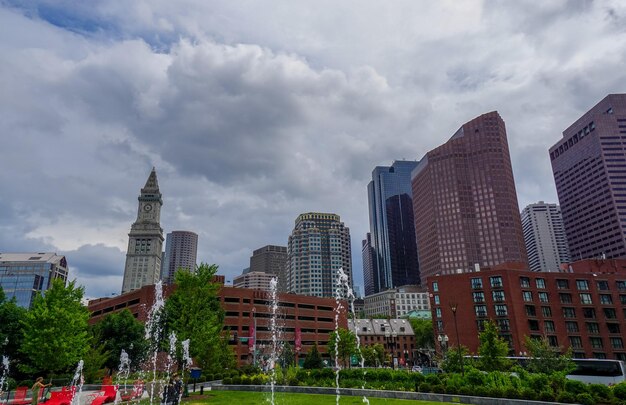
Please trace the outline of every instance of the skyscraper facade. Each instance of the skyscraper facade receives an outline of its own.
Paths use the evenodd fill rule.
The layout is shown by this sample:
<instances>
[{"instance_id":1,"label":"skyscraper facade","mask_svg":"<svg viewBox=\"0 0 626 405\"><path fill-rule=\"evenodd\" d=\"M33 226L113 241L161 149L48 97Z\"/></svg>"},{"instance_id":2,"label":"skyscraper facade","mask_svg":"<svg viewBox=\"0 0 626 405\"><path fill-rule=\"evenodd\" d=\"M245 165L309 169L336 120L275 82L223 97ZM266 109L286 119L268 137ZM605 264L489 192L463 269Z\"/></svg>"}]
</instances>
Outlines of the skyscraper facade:
<instances>
[{"instance_id":1,"label":"skyscraper facade","mask_svg":"<svg viewBox=\"0 0 626 405\"><path fill-rule=\"evenodd\" d=\"M556 204L552 204L540 202L526 206L521 214L521 218L525 244L527 250L529 263L529 268L534 271L559 271L561 263L570 263L569 250L567 244L560 207Z\"/></svg>"},{"instance_id":2,"label":"skyscraper facade","mask_svg":"<svg viewBox=\"0 0 626 405\"><path fill-rule=\"evenodd\" d=\"M168 284L172 284L177 270L182 268L191 271L195 270L197 258L197 250L198 236L196 233L188 231L174 231L166 234L166 243L165 252L163 256L163 268L161 278Z\"/></svg>"},{"instance_id":3,"label":"skyscraper facade","mask_svg":"<svg viewBox=\"0 0 626 405\"><path fill-rule=\"evenodd\" d=\"M368 296L375 293L379 290L375 252L371 243L371 234L367 232L366 237L362 242L362 256L365 291L365 295Z\"/></svg>"},{"instance_id":4,"label":"skyscraper facade","mask_svg":"<svg viewBox=\"0 0 626 405\"><path fill-rule=\"evenodd\" d=\"M253 254L250 258L250 263L249 272L260 273L265 273L273 275L278 278L278 288L281 293L287 291L287 285L286 268L288 261L287 247L283 246L267 245L253 251Z\"/></svg>"},{"instance_id":5,"label":"skyscraper facade","mask_svg":"<svg viewBox=\"0 0 626 405\"><path fill-rule=\"evenodd\" d=\"M607 96L563 132L563 138L550 148L549 152L571 258L575 260L598 257L615 258L626 256L626 94L612 94Z\"/></svg>"},{"instance_id":6,"label":"skyscraper facade","mask_svg":"<svg viewBox=\"0 0 626 405\"><path fill-rule=\"evenodd\" d=\"M289 269L287 279L288 290L293 293L321 297L333 297L341 268L348 277L350 286L352 285L352 275L351 246L349 229L340 220L340 216L330 213L318 213L312 212L299 215L296 220L294 229L288 240L288 251Z\"/></svg>"},{"instance_id":7,"label":"skyscraper facade","mask_svg":"<svg viewBox=\"0 0 626 405\"><path fill-rule=\"evenodd\" d=\"M374 252L376 264L376 272L370 283L365 289L374 293L399 286L420 283L417 249L415 235L411 183L411 173L417 166L419 162L411 161L395 161L390 167L380 166L375 168L372 173L372 180L368 186L369 217L371 237L371 246Z\"/></svg>"},{"instance_id":8,"label":"skyscraper facade","mask_svg":"<svg viewBox=\"0 0 626 405\"><path fill-rule=\"evenodd\" d=\"M428 152L420 162L412 174L413 203L421 279L424 284L428 276L473 270L479 267L496 265L505 262L527 262L518 204L504 122L496 111L479 116L463 125L446 143Z\"/></svg>"},{"instance_id":9,"label":"skyscraper facade","mask_svg":"<svg viewBox=\"0 0 626 405\"><path fill-rule=\"evenodd\" d=\"M163 238L163 231L160 225L160 210L163 203L158 184L156 172L153 168L145 185L141 190L138 200L138 206L137 219L132 225L130 230L122 290L123 293L140 288L145 285L155 284L161 276L161 265Z\"/></svg>"},{"instance_id":10,"label":"skyscraper facade","mask_svg":"<svg viewBox=\"0 0 626 405\"><path fill-rule=\"evenodd\" d=\"M38 293L43 293L51 287L52 280L59 279L66 283L68 274L68 266L65 256L54 254L56 253L0 253L0 285L7 299L15 298L18 305L25 308L30 308L34 298Z\"/></svg>"}]
</instances>

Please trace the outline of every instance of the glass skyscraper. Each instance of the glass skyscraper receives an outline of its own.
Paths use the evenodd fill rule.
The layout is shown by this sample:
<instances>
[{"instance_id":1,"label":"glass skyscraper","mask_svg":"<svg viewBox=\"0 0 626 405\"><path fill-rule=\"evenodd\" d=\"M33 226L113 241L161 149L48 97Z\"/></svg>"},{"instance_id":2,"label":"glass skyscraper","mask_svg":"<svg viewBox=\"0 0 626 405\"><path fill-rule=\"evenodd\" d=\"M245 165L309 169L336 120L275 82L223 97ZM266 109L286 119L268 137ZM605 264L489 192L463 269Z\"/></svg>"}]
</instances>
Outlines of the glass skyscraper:
<instances>
[{"instance_id":1,"label":"glass skyscraper","mask_svg":"<svg viewBox=\"0 0 626 405\"><path fill-rule=\"evenodd\" d=\"M411 183L411 173L418 165L418 161L396 161L390 166L377 166L372 173L372 180L368 186L369 217L371 238L370 245L374 253L374 263L365 271L373 274L364 274L366 296L392 288L410 284L419 284L420 279L414 223Z\"/></svg>"},{"instance_id":2,"label":"glass skyscraper","mask_svg":"<svg viewBox=\"0 0 626 405\"><path fill-rule=\"evenodd\" d=\"M68 274L68 268L65 256L54 254L56 253L0 253L0 287L2 287L7 299L11 299L15 297L18 305L25 308L30 308L33 300L37 293L43 293L50 288L53 279L61 279L65 284Z\"/></svg>"}]
</instances>

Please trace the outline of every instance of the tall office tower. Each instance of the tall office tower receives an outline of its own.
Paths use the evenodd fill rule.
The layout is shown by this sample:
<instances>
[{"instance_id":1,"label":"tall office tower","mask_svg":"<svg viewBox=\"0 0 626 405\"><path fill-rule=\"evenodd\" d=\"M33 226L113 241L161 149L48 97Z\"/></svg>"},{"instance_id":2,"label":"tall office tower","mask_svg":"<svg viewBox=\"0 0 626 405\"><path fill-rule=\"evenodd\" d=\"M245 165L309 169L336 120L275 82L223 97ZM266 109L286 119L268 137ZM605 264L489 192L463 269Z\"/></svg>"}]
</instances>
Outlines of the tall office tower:
<instances>
[{"instance_id":1,"label":"tall office tower","mask_svg":"<svg viewBox=\"0 0 626 405\"><path fill-rule=\"evenodd\" d=\"M188 231L174 231L166 235L166 245L164 255L161 278L167 284L173 284L176 271L181 268L192 271L196 269L198 234Z\"/></svg>"},{"instance_id":2,"label":"tall office tower","mask_svg":"<svg viewBox=\"0 0 626 405\"><path fill-rule=\"evenodd\" d=\"M569 263L570 259L564 227L560 209L558 205L541 202L533 204L531 204L524 208L521 214L522 225L525 244L528 254L529 266L532 271L559 271L561 263Z\"/></svg>"},{"instance_id":3,"label":"tall office tower","mask_svg":"<svg viewBox=\"0 0 626 405\"><path fill-rule=\"evenodd\" d=\"M419 162L411 161L396 161L389 167L376 167L372 173L372 180L368 186L368 194L370 229L372 237L371 245L375 253L376 267L373 283L366 285L366 289L374 293L399 286L420 283L418 258L415 234L411 184L411 173L417 166Z\"/></svg>"},{"instance_id":4,"label":"tall office tower","mask_svg":"<svg viewBox=\"0 0 626 405\"><path fill-rule=\"evenodd\" d=\"M334 296L340 268L348 276L350 287L352 283L351 246L349 228L344 226L338 215L329 213L312 213L300 214L296 219L294 229L288 240L289 269L287 279L288 291L298 294L322 297L332 297Z\"/></svg>"},{"instance_id":5,"label":"tall office tower","mask_svg":"<svg viewBox=\"0 0 626 405\"><path fill-rule=\"evenodd\" d=\"M375 253L371 243L371 234L367 232L366 237L362 242L362 254L363 270L365 290L365 297L375 293L379 290L378 278L376 277L377 273L377 263Z\"/></svg>"},{"instance_id":6,"label":"tall office tower","mask_svg":"<svg viewBox=\"0 0 626 405\"><path fill-rule=\"evenodd\" d=\"M15 297L18 305L25 308L30 308L37 293L44 293L51 285L53 279L59 279L66 283L68 274L68 266L65 256L54 254L56 253L0 253L0 286L4 292L8 300Z\"/></svg>"},{"instance_id":7,"label":"tall office tower","mask_svg":"<svg viewBox=\"0 0 626 405\"><path fill-rule=\"evenodd\" d=\"M122 290L123 293L140 288L145 285L155 284L161 276L161 264L163 239L163 231L160 225L160 211L162 204L162 196L159 190L156 172L153 168L145 185L141 190L141 194L138 198L138 210L136 222L132 224L129 238Z\"/></svg>"},{"instance_id":8,"label":"tall office tower","mask_svg":"<svg viewBox=\"0 0 626 405\"><path fill-rule=\"evenodd\" d=\"M507 140L505 125L499 114L494 111L480 116L463 125L446 143L428 152L412 174L413 203L422 284L430 275L469 271L482 266L491 266L506 262L527 262L517 198Z\"/></svg>"},{"instance_id":9,"label":"tall office tower","mask_svg":"<svg viewBox=\"0 0 626 405\"><path fill-rule=\"evenodd\" d=\"M249 272L257 272L275 275L278 279L278 289L281 293L287 291L286 268L288 261L287 247L283 246L267 245L253 251L253 254L250 258L250 263Z\"/></svg>"},{"instance_id":10,"label":"tall office tower","mask_svg":"<svg viewBox=\"0 0 626 405\"><path fill-rule=\"evenodd\" d=\"M575 260L598 257L615 258L626 256L626 148L626 94L611 94L606 97L563 132L563 138L550 148L549 152L571 258Z\"/></svg>"}]
</instances>

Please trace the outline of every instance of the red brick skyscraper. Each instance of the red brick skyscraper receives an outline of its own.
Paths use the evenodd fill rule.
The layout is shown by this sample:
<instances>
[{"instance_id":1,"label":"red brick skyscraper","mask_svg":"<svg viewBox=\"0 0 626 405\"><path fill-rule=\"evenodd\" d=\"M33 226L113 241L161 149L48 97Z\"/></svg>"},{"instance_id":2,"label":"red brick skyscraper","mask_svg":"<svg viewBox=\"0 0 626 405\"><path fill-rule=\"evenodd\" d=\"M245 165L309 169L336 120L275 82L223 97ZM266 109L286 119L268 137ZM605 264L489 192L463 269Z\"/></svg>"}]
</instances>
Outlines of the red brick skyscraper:
<instances>
[{"instance_id":1,"label":"red brick skyscraper","mask_svg":"<svg viewBox=\"0 0 626 405\"><path fill-rule=\"evenodd\" d=\"M507 140L505 125L498 113L494 111L483 115L463 125L446 143L427 153L412 174L412 188L415 225L422 285L430 275L473 270L477 266L492 266L505 262L527 262L518 204Z\"/></svg>"}]
</instances>

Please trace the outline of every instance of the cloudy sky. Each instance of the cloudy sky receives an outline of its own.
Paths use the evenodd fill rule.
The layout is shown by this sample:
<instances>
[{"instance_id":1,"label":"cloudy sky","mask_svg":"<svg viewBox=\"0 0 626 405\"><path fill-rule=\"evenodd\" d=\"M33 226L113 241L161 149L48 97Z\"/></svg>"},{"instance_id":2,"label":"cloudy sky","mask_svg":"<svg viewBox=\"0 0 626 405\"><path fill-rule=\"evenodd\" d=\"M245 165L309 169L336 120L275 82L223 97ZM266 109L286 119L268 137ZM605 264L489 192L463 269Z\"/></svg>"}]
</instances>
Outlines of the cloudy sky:
<instances>
[{"instance_id":1,"label":"cloudy sky","mask_svg":"<svg viewBox=\"0 0 626 405\"><path fill-rule=\"evenodd\" d=\"M152 167L156 166L163 198L162 225L165 231L192 230L199 234L199 260L217 264L229 280L247 266L252 250L269 243L285 245L297 214L310 211L336 212L351 229L355 283L362 286L360 243L368 229L366 186L376 165L389 165L396 159L416 159L448 139L461 124L485 112L499 110L507 126L520 207L541 200L557 202L547 151L566 127L608 93L626 92L626 3L622 1L395 1L391 2L360 0L326 1L91 0L0 0L0 252L55 251L67 255L72 277L84 285L90 298L120 292L129 229L136 216L138 194Z\"/></svg>"}]
</instances>

